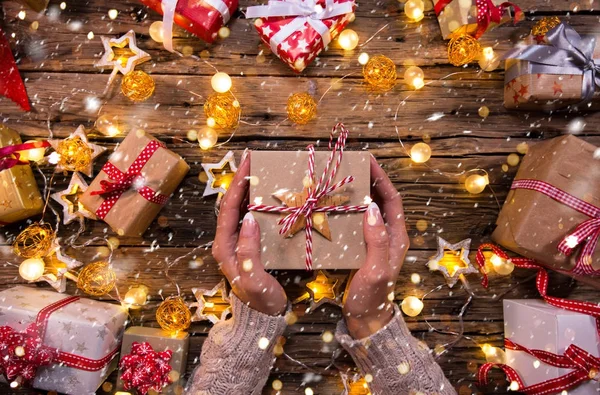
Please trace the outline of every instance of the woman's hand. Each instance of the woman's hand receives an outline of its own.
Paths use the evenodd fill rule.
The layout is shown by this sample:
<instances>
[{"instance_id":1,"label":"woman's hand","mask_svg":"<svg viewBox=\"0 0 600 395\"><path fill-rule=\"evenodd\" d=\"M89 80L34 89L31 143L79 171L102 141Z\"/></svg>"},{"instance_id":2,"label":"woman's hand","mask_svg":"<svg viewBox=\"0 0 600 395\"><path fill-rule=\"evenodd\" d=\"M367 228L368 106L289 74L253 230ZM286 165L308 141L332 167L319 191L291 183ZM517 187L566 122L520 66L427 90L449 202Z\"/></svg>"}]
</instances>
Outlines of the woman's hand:
<instances>
[{"instance_id":1,"label":"woman's hand","mask_svg":"<svg viewBox=\"0 0 600 395\"><path fill-rule=\"evenodd\" d=\"M389 179L387 175L380 167L374 157L370 157L371 178L373 183L372 192L374 200L364 215L363 228L364 235L367 246L367 260L352 278L343 309L345 319L350 335L356 339L360 339L370 336L384 326L392 319L394 312L393 305L395 284L409 246L409 239L406 231L404 214L401 196Z\"/></svg>"},{"instance_id":2,"label":"woman's hand","mask_svg":"<svg viewBox=\"0 0 600 395\"><path fill-rule=\"evenodd\" d=\"M287 304L287 298L283 288L274 277L266 272L261 261L260 230L258 224L250 212L245 215L238 235L238 228L242 207L248 192L248 182L250 170L250 155L247 151L222 202L217 224L217 229L212 252L232 287L233 291L238 298L252 308L263 313L271 315L279 315L285 311Z\"/></svg>"}]
</instances>

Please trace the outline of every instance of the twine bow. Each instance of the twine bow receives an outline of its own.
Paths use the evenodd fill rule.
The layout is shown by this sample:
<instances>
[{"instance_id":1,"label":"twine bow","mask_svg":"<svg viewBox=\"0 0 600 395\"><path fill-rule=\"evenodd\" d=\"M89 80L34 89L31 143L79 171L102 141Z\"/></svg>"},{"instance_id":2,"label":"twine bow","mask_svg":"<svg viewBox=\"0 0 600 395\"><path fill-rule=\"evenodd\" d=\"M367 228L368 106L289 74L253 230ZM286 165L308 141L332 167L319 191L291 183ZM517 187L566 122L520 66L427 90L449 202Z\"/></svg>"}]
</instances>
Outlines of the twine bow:
<instances>
[{"instance_id":1,"label":"twine bow","mask_svg":"<svg viewBox=\"0 0 600 395\"><path fill-rule=\"evenodd\" d=\"M270 46L273 52L276 53L280 44L297 31L303 28L307 22L321 37L325 48L331 41L331 36L328 27L321 21L323 20L350 13L352 12L355 4L354 0L343 2L337 2L333 0L325 0L325 6L320 5L318 0L270 0L267 5L253 6L247 8L246 14L246 18L275 17L288 17L293 16L295 18L285 25L275 34L270 38Z\"/></svg>"},{"instance_id":2,"label":"twine bow","mask_svg":"<svg viewBox=\"0 0 600 395\"><path fill-rule=\"evenodd\" d=\"M150 389L160 393L163 387L171 383L169 376L172 368L169 364L172 355L172 351L168 350L161 352L156 352L148 342L139 343L135 341L131 347L131 353L122 357L119 368L123 371L121 379L124 383L124 390L136 389L142 395L147 394Z\"/></svg>"},{"instance_id":3,"label":"twine bow","mask_svg":"<svg viewBox=\"0 0 600 395\"><path fill-rule=\"evenodd\" d=\"M495 5L492 0L476 0L477 14L477 29L474 35L475 38L479 38L488 30L490 23L501 23L505 11L512 8L514 11L514 21L515 23L521 20L524 14L520 8L515 4L511 2L504 2L499 5ZM443 11L453 0L441 0L436 3L434 8L436 15L440 15Z\"/></svg>"},{"instance_id":4,"label":"twine bow","mask_svg":"<svg viewBox=\"0 0 600 395\"><path fill-rule=\"evenodd\" d=\"M21 161L19 151L22 151L49 147L50 143L47 141L41 141L39 142L27 143L7 146L5 147L0 147L0 171L9 169L17 165L26 164L30 163L27 161Z\"/></svg>"},{"instance_id":5,"label":"twine bow","mask_svg":"<svg viewBox=\"0 0 600 395\"><path fill-rule=\"evenodd\" d=\"M319 199L345 185L350 183L354 180L354 176L347 176L335 184L334 181L343 157L343 153L349 133L342 123L338 123L331 131L329 144L330 155L326 163L324 170L315 186L308 185L308 195L304 204L300 207L275 206L250 204L247 210L252 211L276 213L287 213L287 215L278 221L278 225L283 225L278 234L285 235L301 217L305 217L306 251L306 270L312 270L313 263L312 232L312 217L314 213L327 213L331 212L348 213L365 212L368 206L362 205L318 206ZM312 144L307 147L308 151L308 180L314 180L315 166L315 150ZM336 131L339 131L339 135L334 145L334 139Z\"/></svg>"},{"instance_id":6,"label":"twine bow","mask_svg":"<svg viewBox=\"0 0 600 395\"><path fill-rule=\"evenodd\" d=\"M510 382L516 382L518 385L518 391L530 395L542 395L552 393L557 393L574 387L586 381L595 380L600 368L600 359L592 355L581 348L572 344L568 347L563 355L559 355L541 350L532 350L515 343L508 339L505 339L505 348L517 351L522 351L536 358L540 361L548 365L564 369L573 369L572 371L560 377L548 380L526 387L518 373L508 365L502 364L487 363L482 366L479 371L479 383L484 385L488 384L488 374L491 369L495 367L502 369Z\"/></svg>"},{"instance_id":7,"label":"twine bow","mask_svg":"<svg viewBox=\"0 0 600 395\"><path fill-rule=\"evenodd\" d=\"M504 59L514 59L527 61L531 63L530 67L511 67L507 72L507 80L510 81L525 73L532 74L582 75L582 103L589 102L593 97L597 88L600 88L600 62L593 57L596 45L596 36L581 36L569 25L562 23L547 33L545 37L549 45L533 45L523 48L516 48L506 54Z\"/></svg>"}]
</instances>

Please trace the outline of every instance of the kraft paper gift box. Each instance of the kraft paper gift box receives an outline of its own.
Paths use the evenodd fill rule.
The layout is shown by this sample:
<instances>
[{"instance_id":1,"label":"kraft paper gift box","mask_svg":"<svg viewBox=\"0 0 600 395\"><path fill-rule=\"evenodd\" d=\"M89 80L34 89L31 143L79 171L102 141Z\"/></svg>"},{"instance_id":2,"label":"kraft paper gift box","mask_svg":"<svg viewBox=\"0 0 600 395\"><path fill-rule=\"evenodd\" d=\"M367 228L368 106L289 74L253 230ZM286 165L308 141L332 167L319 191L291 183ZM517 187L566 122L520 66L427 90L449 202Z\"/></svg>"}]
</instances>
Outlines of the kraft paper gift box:
<instances>
[{"instance_id":1,"label":"kraft paper gift box","mask_svg":"<svg viewBox=\"0 0 600 395\"><path fill-rule=\"evenodd\" d=\"M587 61L579 63L566 62L563 67L552 67L546 60L551 58L547 48L564 49L552 45L547 39L552 36L552 29L541 42L531 35L526 38L523 46L516 48L505 55L505 75L504 106L508 109L535 110L551 111L578 104L582 109L591 110L596 110L600 109L599 93L598 89L585 103L583 70ZM600 62L600 35L588 35L580 36L566 24L561 24L558 28L575 38L581 48L586 50L596 62ZM540 58L539 62L518 58L530 51L533 55L536 48L540 49L532 58ZM558 59L575 59L568 51L556 57ZM558 29L553 33L559 33ZM571 45L567 44L567 48Z\"/></svg>"},{"instance_id":2,"label":"kraft paper gift box","mask_svg":"<svg viewBox=\"0 0 600 395\"><path fill-rule=\"evenodd\" d=\"M581 246L570 256L563 255L558 249L559 243L576 228L590 217L536 190L522 189L515 189L510 191L496 222L496 228L491 236L494 241L506 248L555 270L572 271L581 252ZM600 161L593 158L597 147L572 135L566 135L532 145L523 159L514 180L536 180L545 182L563 191L596 207L600 207ZM589 262L594 270L600 269L600 249L596 249Z\"/></svg>"},{"instance_id":3,"label":"kraft paper gift box","mask_svg":"<svg viewBox=\"0 0 600 395\"><path fill-rule=\"evenodd\" d=\"M22 220L41 213L43 209L43 201L31 168L29 164L17 165L9 169L0 170L0 226ZM0 124L0 148L23 143L18 133Z\"/></svg>"},{"instance_id":4,"label":"kraft paper gift box","mask_svg":"<svg viewBox=\"0 0 600 395\"><path fill-rule=\"evenodd\" d=\"M181 394L182 381L186 371L187 359L189 344L189 334L186 332L180 332L174 335L159 328L145 327L129 327L124 333L120 356L121 359L130 353L133 342L141 343L148 342L156 352L171 350L173 353L169 362L172 369L170 375L172 377L179 377L180 379L164 387L160 394L171 395ZM124 384L121 378L122 371L120 371L117 383L117 390L123 390Z\"/></svg>"},{"instance_id":5,"label":"kraft paper gift box","mask_svg":"<svg viewBox=\"0 0 600 395\"><path fill-rule=\"evenodd\" d=\"M138 130L130 132L110 157L108 162L80 198L80 202L90 211L103 220L119 235L134 236L141 236L161 210L170 195L174 192L189 170L187 163L177 154L169 150L161 143L147 132ZM94 194L105 189L107 185L116 181L120 174L129 174L133 172L139 173L135 180L116 199L109 193L100 195ZM159 145L154 152L146 150ZM141 168L136 163L144 164ZM112 176L108 173L119 173ZM162 202L156 201L157 196Z\"/></svg>"},{"instance_id":6,"label":"kraft paper gift box","mask_svg":"<svg viewBox=\"0 0 600 395\"><path fill-rule=\"evenodd\" d=\"M285 152L281 151L252 151L251 156L250 202L256 204L283 206L282 201L276 198L274 194L290 197L294 194L301 193L307 181L308 155L306 151ZM328 225L331 233L331 241L322 236L319 232L313 229L313 269L358 269L366 258L366 247L363 236L363 213L328 213L330 214L313 216L313 222ZM290 238L279 234L281 226L276 223L283 215L276 213L253 212L261 230L262 261L267 269L305 269L306 244L305 229L300 230ZM354 181L335 191L330 196L343 196L348 198L347 205L361 205L368 204L370 200L370 154L366 152L347 152L343 153L343 160L333 183L351 175L355 177ZM315 159L315 178L319 179L331 152L317 151Z\"/></svg>"},{"instance_id":7,"label":"kraft paper gift box","mask_svg":"<svg viewBox=\"0 0 600 395\"><path fill-rule=\"evenodd\" d=\"M118 352L128 313L122 306L84 298L80 298L50 313L42 345L55 348L63 352L94 360L99 360L109 355L114 351ZM39 368L32 384L34 388L61 393L77 395L94 394L117 365L118 357L114 356L103 368L93 371L86 371L57 362ZM38 314L43 308L71 297L60 293L21 286L16 286L0 292L0 326L9 326L18 331L24 331L31 323L35 322Z\"/></svg>"},{"instance_id":8,"label":"kraft paper gift box","mask_svg":"<svg viewBox=\"0 0 600 395\"><path fill-rule=\"evenodd\" d=\"M599 338L595 318L585 314L569 311L552 306L541 300L532 299L514 300L505 299L503 302L505 337L515 343L529 349L543 350L555 354L564 355L566 349L572 344L576 345L596 357L600 356L599 349ZM506 348L506 364L517 371L526 386L532 385L556 378L572 372L572 369L567 369L555 367L542 363L537 367L536 358L523 351L513 350ZM568 389L568 395L583 395L596 394L600 389L600 382L593 380L588 380L576 387Z\"/></svg>"}]
</instances>

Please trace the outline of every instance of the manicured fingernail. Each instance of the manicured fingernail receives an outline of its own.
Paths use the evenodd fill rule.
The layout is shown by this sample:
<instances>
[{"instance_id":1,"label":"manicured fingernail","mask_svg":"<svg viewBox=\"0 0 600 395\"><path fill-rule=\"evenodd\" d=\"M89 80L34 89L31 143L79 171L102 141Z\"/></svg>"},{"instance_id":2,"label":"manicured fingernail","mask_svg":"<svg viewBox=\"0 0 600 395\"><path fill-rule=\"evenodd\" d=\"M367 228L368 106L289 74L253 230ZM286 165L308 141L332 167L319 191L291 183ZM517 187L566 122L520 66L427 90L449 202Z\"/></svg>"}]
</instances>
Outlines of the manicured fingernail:
<instances>
[{"instance_id":1,"label":"manicured fingernail","mask_svg":"<svg viewBox=\"0 0 600 395\"><path fill-rule=\"evenodd\" d=\"M242 157L241 155L241 160L240 164L243 164L247 158L249 150L248 149L247 147L243 152Z\"/></svg>"},{"instance_id":2,"label":"manicured fingernail","mask_svg":"<svg viewBox=\"0 0 600 395\"><path fill-rule=\"evenodd\" d=\"M367 212L367 221L370 226L382 225L383 223L383 219L381 213L377 204L373 202L371 204L370 202Z\"/></svg>"},{"instance_id":3,"label":"manicured fingernail","mask_svg":"<svg viewBox=\"0 0 600 395\"><path fill-rule=\"evenodd\" d=\"M243 236L253 236L255 232L255 229L256 221L252 213L248 212L244 217L240 233Z\"/></svg>"}]
</instances>

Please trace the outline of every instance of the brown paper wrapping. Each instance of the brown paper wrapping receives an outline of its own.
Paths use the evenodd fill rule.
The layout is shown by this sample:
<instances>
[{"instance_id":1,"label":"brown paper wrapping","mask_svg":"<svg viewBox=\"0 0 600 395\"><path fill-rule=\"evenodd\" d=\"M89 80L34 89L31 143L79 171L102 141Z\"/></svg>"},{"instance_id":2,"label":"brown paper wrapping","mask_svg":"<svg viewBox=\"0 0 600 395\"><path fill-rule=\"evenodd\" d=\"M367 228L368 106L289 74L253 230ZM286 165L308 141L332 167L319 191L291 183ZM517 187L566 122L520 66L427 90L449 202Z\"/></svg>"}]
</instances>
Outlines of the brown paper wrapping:
<instances>
[{"instance_id":1,"label":"brown paper wrapping","mask_svg":"<svg viewBox=\"0 0 600 395\"><path fill-rule=\"evenodd\" d=\"M119 235L134 236L141 236L163 207L149 201L132 188L123 193L103 220ZM145 180L145 184L155 191L168 196L172 194L190 169L187 163L177 154L165 148L159 148L153 155L142 169L142 175ZM131 165L150 141L157 140L149 134L141 130L130 132L108 160L121 171L126 172ZM95 213L105 199L100 195L92 195L91 192L101 190L101 180L111 181L105 172L101 171L86 191L80 198L80 202L90 211Z\"/></svg>"},{"instance_id":2,"label":"brown paper wrapping","mask_svg":"<svg viewBox=\"0 0 600 395\"><path fill-rule=\"evenodd\" d=\"M122 343L120 358L130 353L133 342L143 343L148 342L156 352L171 350L173 353L169 364L172 368L172 372L178 372L180 379L165 387L160 393L164 395L174 395L182 393L182 381L185 373L187 362L187 357L189 345L189 334L185 332L179 332L176 336L159 328L143 327L129 327L125 332ZM123 390L123 382L120 378L122 372L119 372L119 376L117 382L117 390Z\"/></svg>"},{"instance_id":3,"label":"brown paper wrapping","mask_svg":"<svg viewBox=\"0 0 600 395\"><path fill-rule=\"evenodd\" d=\"M251 159L250 203L283 206L282 202L271 195L277 191L284 189L294 192L301 192L308 167L308 153L304 151L286 152L278 151L252 151ZM333 214L327 215L331 232L332 242L313 230L313 269L355 269L361 266L366 256L366 248L363 236L363 213ZM279 234L280 226L276 222L283 216L276 213L253 213L260 226L261 231L262 261L266 269L305 269L305 231L302 230L289 239ZM349 205L363 205L370 196L370 174L369 170L370 156L368 152L345 152L334 183L350 175L356 177L353 182L335 191L331 195L343 195L350 197ZM317 151L315 159L315 177L319 179L330 153L325 151Z\"/></svg>"},{"instance_id":4,"label":"brown paper wrapping","mask_svg":"<svg viewBox=\"0 0 600 395\"><path fill-rule=\"evenodd\" d=\"M507 59L505 65L505 74L504 105L506 109L536 110L551 111L580 103L582 99L582 86L583 76L567 74L562 75L554 74L538 74L531 71L531 62L522 60ZM584 106L588 110L600 110L600 103L598 99L600 92L596 92L594 100ZM525 41L525 45L543 45L530 35ZM600 34L594 51L594 58L600 58ZM519 70L517 78L510 79L509 69Z\"/></svg>"},{"instance_id":5,"label":"brown paper wrapping","mask_svg":"<svg viewBox=\"0 0 600 395\"><path fill-rule=\"evenodd\" d=\"M444 8L444 11L437 16L440 27L442 33L443 39L450 39L453 33L460 29L460 33L473 35L477 29L477 10L476 1L454 0ZM510 22L512 18L511 12L507 9L502 17L501 24ZM500 5L505 0L493 0L494 5ZM490 30L498 25L492 22L487 29ZM433 0L433 5L437 4L440 0Z\"/></svg>"},{"instance_id":6,"label":"brown paper wrapping","mask_svg":"<svg viewBox=\"0 0 600 395\"><path fill-rule=\"evenodd\" d=\"M43 201L31 168L28 164L26 165L18 165L6 170L0 171L0 225L16 222L41 213L43 209ZM4 147L22 143L18 133L0 124L0 147Z\"/></svg>"},{"instance_id":7,"label":"brown paper wrapping","mask_svg":"<svg viewBox=\"0 0 600 395\"><path fill-rule=\"evenodd\" d=\"M492 239L506 248L556 270L571 270L575 265L581 246L569 257L563 255L556 249L561 240L589 217L537 191L519 189L510 191L496 223L497 227L492 235ZM596 147L572 135L567 135L543 142L531 147L523 159L515 179L534 179L546 182L564 191L595 206L600 207L600 161L593 158ZM595 270L600 269L600 248L592 255L592 265Z\"/></svg>"},{"instance_id":8,"label":"brown paper wrapping","mask_svg":"<svg viewBox=\"0 0 600 395\"><path fill-rule=\"evenodd\" d=\"M26 6L27 6L37 12L42 12L47 6L49 2L49 0L16 0L20 3Z\"/></svg>"}]
</instances>

